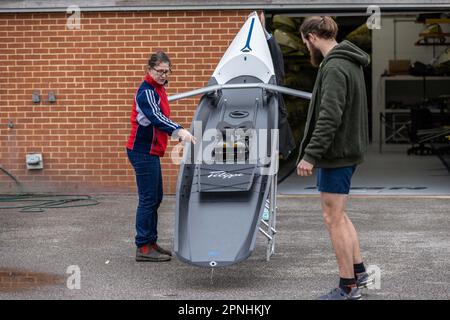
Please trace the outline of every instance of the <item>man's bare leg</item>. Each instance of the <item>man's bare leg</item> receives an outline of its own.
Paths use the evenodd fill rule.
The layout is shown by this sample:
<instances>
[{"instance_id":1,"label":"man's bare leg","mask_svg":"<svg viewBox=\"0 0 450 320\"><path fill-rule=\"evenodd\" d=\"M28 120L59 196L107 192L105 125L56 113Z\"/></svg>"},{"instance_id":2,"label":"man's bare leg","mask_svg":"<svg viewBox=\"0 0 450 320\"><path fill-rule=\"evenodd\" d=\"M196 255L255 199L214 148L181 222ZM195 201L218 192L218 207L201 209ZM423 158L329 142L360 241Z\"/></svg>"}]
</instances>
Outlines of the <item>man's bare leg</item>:
<instances>
[{"instance_id":1,"label":"man's bare leg","mask_svg":"<svg viewBox=\"0 0 450 320\"><path fill-rule=\"evenodd\" d=\"M340 277L348 279L354 278L354 272L353 267L355 254L356 258L360 258L359 247L355 245L355 240L356 232L345 212L347 199L348 195L321 192L321 202L325 224L329 232L331 240L335 253L339 269Z\"/></svg>"},{"instance_id":2,"label":"man's bare leg","mask_svg":"<svg viewBox=\"0 0 450 320\"><path fill-rule=\"evenodd\" d=\"M352 222L346 213L345 216L349 233L351 235L353 244L353 264L358 264L363 262L362 256L360 250L360 246L359 241L356 230Z\"/></svg>"}]
</instances>

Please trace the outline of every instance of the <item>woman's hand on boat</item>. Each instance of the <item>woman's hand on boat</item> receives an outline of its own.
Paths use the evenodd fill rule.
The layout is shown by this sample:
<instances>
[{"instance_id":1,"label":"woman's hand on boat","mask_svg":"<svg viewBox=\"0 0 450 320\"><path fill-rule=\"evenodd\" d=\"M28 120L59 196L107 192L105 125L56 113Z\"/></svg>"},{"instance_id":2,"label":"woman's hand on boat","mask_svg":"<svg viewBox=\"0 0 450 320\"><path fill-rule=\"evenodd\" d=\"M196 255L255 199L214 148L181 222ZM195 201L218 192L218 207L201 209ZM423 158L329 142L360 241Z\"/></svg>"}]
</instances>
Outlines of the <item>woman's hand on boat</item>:
<instances>
[{"instance_id":1,"label":"woman's hand on boat","mask_svg":"<svg viewBox=\"0 0 450 320\"><path fill-rule=\"evenodd\" d=\"M195 136L192 135L188 130L184 129L180 129L178 132L178 136L180 140L180 141L185 142L191 142L194 144L195 144L197 140L196 140Z\"/></svg>"}]
</instances>

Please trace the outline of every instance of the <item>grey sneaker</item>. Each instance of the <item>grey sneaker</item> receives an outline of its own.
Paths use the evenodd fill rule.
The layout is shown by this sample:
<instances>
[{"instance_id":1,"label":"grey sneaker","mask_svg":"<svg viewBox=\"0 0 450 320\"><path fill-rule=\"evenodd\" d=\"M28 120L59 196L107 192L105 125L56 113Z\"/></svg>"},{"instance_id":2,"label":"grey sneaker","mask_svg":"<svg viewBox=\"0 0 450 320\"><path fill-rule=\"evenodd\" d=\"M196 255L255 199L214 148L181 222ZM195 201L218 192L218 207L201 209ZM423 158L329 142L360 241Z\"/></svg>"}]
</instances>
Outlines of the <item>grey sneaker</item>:
<instances>
[{"instance_id":1,"label":"grey sneaker","mask_svg":"<svg viewBox=\"0 0 450 320\"><path fill-rule=\"evenodd\" d=\"M137 248L136 253L136 261L141 262L159 262L170 261L171 257L167 255L164 255L159 252L151 247L150 247L148 251L144 253L142 249L141 248Z\"/></svg>"},{"instance_id":2,"label":"grey sneaker","mask_svg":"<svg viewBox=\"0 0 450 320\"><path fill-rule=\"evenodd\" d=\"M155 243L156 244L152 245L153 249L154 249L158 252L164 255L171 256L172 256L172 252L163 248L162 247Z\"/></svg>"},{"instance_id":3,"label":"grey sneaker","mask_svg":"<svg viewBox=\"0 0 450 320\"><path fill-rule=\"evenodd\" d=\"M339 287L333 289L327 294L323 295L318 298L318 300L360 300L361 298L361 294L358 288L353 288L350 293L347 293Z\"/></svg>"},{"instance_id":4,"label":"grey sneaker","mask_svg":"<svg viewBox=\"0 0 450 320\"><path fill-rule=\"evenodd\" d=\"M358 288L367 288L375 283L375 279L372 274L366 273L368 272L364 272L356 275L356 283Z\"/></svg>"}]
</instances>

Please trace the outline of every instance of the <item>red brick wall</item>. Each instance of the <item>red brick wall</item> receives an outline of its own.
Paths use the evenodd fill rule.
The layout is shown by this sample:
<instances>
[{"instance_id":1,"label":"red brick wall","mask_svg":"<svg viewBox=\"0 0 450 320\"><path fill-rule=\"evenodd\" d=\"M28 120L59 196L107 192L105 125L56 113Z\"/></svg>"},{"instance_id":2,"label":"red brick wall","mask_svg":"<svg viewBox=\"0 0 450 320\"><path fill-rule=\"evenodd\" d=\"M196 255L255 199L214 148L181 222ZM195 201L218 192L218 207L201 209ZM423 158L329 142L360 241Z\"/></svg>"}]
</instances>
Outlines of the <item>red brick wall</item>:
<instances>
[{"instance_id":1,"label":"red brick wall","mask_svg":"<svg viewBox=\"0 0 450 320\"><path fill-rule=\"evenodd\" d=\"M64 13L21 14L0 14L0 166L12 174L30 191L135 191L134 174L127 160L124 147L130 130L129 116L135 90L143 78L145 65L150 54L158 49L164 50L171 56L174 66L168 89L169 95L197 88L205 85L228 45L247 17L248 11L177 11L171 12L105 12L101 13L81 12L80 29L69 30L66 26L68 15ZM172 118L184 126L189 126L198 101L197 97L172 103ZM167 155L163 160L163 169L166 193L174 193L178 170ZM41 152L44 158L44 170L26 170L25 157L28 152ZM14 181L0 171L0 192L12 192L16 189ZM48 91L55 91L57 103L46 102ZM41 102L36 104L32 102L32 91L40 91ZM7 128L10 121L14 124L14 129ZM171 142L167 152L175 145Z\"/></svg>"}]
</instances>

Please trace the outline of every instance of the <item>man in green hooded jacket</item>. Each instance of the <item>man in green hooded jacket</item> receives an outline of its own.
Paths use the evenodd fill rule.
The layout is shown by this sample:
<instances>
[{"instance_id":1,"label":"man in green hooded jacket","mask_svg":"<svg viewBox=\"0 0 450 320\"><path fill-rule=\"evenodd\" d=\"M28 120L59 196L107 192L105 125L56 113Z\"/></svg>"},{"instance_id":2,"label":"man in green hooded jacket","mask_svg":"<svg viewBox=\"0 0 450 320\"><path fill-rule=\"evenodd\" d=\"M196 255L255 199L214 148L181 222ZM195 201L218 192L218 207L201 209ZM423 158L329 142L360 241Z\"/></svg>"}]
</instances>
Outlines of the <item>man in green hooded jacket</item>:
<instances>
[{"instance_id":1,"label":"man in green hooded jacket","mask_svg":"<svg viewBox=\"0 0 450 320\"><path fill-rule=\"evenodd\" d=\"M324 220L329 232L338 263L340 277L339 286L320 298L328 300L355 299L362 298L359 288L369 286L374 281L366 272L360 250L358 237L355 228L345 211L352 176L357 165L361 164L368 145L368 121L367 100L363 68L368 65L370 60L367 54L349 41L335 42L338 29L336 22L330 17L314 17L306 18L300 29L301 36L310 53L311 63L319 69L309 107L303 140L301 144L297 168L298 176L312 176L313 168L317 168L317 185L320 192Z\"/></svg>"}]
</instances>

